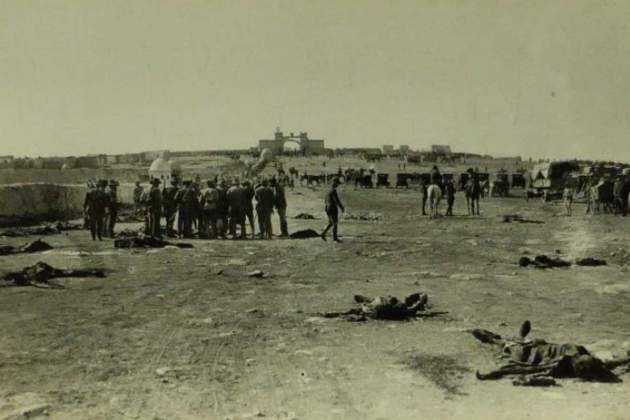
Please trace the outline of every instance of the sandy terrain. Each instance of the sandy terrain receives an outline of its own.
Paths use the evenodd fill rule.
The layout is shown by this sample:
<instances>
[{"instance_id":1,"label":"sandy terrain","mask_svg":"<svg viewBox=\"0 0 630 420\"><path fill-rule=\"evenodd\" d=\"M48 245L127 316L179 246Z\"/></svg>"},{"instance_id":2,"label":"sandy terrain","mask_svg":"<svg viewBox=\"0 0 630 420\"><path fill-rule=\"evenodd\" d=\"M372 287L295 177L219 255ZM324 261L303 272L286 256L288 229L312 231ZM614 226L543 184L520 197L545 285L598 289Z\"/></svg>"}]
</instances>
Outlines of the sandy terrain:
<instances>
[{"instance_id":1,"label":"sandy terrain","mask_svg":"<svg viewBox=\"0 0 630 420\"><path fill-rule=\"evenodd\" d=\"M474 371L495 366L494 352L476 341L466 330L477 326L508 334L515 333L523 319L532 320L532 336L583 344L604 358L630 351L630 284L627 271L629 220L611 216L580 216L558 217L561 207L516 198L483 200L481 218L460 216L466 213L464 197L458 193L456 217L433 220L420 216L416 190L344 190L340 191L350 213L382 215L381 221L342 221L343 245L317 239L260 241L193 241L195 249L116 250L110 240L94 244L84 230L45 238L55 249L42 254L0 257L2 271L17 269L40 260L61 267L102 267L109 270L106 279L66 279L62 290L21 287L0 287L0 418L10 417L24 408L45 409L54 419L223 419L227 418L316 419L506 418L621 419L630 417L630 375L623 375L621 384L596 384L567 380L550 389L513 387L509 380L478 382ZM354 294L401 296L419 290L427 292L435 310L449 311L444 317L408 322L351 322L317 317L315 313L349 309ZM567 258L591 256L608 259L608 266L548 270L522 269L515 264L523 254L556 253ZM321 220L290 220L290 230L310 227L320 230L325 224L321 200L324 191L301 188L289 194L289 216L308 211ZM499 215L516 212L545 224L503 223ZM244 274L257 268L269 276L258 280ZM1 243L18 244L27 240L3 238Z\"/></svg>"}]
</instances>

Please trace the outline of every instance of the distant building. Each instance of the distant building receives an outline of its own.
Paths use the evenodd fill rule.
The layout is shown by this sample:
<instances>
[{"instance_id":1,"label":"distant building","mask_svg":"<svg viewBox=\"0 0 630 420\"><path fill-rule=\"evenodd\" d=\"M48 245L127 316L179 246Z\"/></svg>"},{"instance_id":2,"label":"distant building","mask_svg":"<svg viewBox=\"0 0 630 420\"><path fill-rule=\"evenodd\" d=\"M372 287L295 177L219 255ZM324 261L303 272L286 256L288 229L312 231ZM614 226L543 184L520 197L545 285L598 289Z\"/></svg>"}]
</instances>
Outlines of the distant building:
<instances>
[{"instance_id":1,"label":"distant building","mask_svg":"<svg viewBox=\"0 0 630 420\"><path fill-rule=\"evenodd\" d=\"M394 154L394 146L392 145L384 145L383 144L382 149L383 154L390 156Z\"/></svg>"},{"instance_id":2,"label":"distant building","mask_svg":"<svg viewBox=\"0 0 630 420\"><path fill-rule=\"evenodd\" d=\"M410 150L410 147L407 145L400 145L399 147L399 151L401 155L404 155L409 154Z\"/></svg>"},{"instance_id":3,"label":"distant building","mask_svg":"<svg viewBox=\"0 0 630 420\"><path fill-rule=\"evenodd\" d=\"M142 153L143 161L148 162L152 162L159 158L166 160L170 159L170 151L168 150L156 150L154 151L146 151Z\"/></svg>"},{"instance_id":4,"label":"distant building","mask_svg":"<svg viewBox=\"0 0 630 420\"><path fill-rule=\"evenodd\" d=\"M12 155L3 155L5 156L0 156L0 164L10 164L13 162L14 158L14 156Z\"/></svg>"},{"instance_id":5,"label":"distant building","mask_svg":"<svg viewBox=\"0 0 630 420\"><path fill-rule=\"evenodd\" d=\"M154 179L160 179L163 186L170 184L171 179L172 175L172 170L170 164L164 159L161 157L157 157L152 163L148 171L148 174L151 181Z\"/></svg>"},{"instance_id":6,"label":"distant building","mask_svg":"<svg viewBox=\"0 0 630 420\"><path fill-rule=\"evenodd\" d=\"M300 132L298 136L291 133L288 135L284 135L282 131L278 128L274 134L274 139L263 139L259 140L259 150L270 149L275 155L284 153L284 146L286 142L292 142L298 144L300 153L304 155L322 155L326 154L325 144L323 139L309 139L307 132Z\"/></svg>"},{"instance_id":7,"label":"distant building","mask_svg":"<svg viewBox=\"0 0 630 420\"><path fill-rule=\"evenodd\" d=\"M431 145L431 153L433 153L437 155L451 155L452 153L450 146L446 145Z\"/></svg>"},{"instance_id":8,"label":"distant building","mask_svg":"<svg viewBox=\"0 0 630 420\"><path fill-rule=\"evenodd\" d=\"M78 168L97 169L101 167L101 162L98 156L93 155L91 156L81 156L76 158L74 168Z\"/></svg>"}]
</instances>

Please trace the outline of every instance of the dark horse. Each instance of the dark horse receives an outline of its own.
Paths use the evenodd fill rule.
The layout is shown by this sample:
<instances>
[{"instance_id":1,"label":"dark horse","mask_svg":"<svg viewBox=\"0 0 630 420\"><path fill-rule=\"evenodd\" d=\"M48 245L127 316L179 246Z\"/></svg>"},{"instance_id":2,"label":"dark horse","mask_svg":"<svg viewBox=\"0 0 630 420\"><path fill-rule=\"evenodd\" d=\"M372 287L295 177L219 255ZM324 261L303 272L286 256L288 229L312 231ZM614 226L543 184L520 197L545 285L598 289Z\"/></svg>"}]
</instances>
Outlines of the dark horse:
<instances>
[{"instance_id":1,"label":"dark horse","mask_svg":"<svg viewBox=\"0 0 630 420\"><path fill-rule=\"evenodd\" d=\"M470 177L465 186L465 194L467 203L468 215L480 215L479 204L480 197L481 193L481 186L479 180L477 176L474 175Z\"/></svg>"}]
</instances>

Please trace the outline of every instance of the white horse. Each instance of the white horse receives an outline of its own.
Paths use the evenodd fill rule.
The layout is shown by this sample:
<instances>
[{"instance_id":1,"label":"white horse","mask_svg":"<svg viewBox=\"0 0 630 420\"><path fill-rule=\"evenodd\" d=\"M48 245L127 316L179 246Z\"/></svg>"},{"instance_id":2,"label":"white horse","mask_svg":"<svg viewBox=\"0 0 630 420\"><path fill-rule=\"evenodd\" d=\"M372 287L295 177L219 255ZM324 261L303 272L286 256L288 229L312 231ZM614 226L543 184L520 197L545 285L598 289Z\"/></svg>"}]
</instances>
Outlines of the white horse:
<instances>
[{"instance_id":1,"label":"white horse","mask_svg":"<svg viewBox=\"0 0 630 420\"><path fill-rule=\"evenodd\" d=\"M442 192L440 187L435 184L431 184L427 189L427 198L429 202L430 206L430 217L436 217L440 216L439 208L440 202L442 198Z\"/></svg>"}]
</instances>

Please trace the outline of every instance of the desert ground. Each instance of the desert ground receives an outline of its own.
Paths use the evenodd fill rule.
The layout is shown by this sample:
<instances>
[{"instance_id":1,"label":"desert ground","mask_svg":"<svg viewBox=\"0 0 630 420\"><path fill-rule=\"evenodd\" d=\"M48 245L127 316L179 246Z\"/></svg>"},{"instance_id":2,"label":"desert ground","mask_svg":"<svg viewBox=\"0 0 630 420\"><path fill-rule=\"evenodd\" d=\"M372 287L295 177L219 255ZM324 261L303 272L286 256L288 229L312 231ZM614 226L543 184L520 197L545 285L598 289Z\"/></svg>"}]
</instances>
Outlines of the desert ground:
<instances>
[{"instance_id":1,"label":"desert ground","mask_svg":"<svg viewBox=\"0 0 630 420\"><path fill-rule=\"evenodd\" d=\"M564 380L552 388L514 387L510 380L478 381L474 372L498 366L495 352L474 339L468 330L478 327L513 336L525 319L532 321L531 337L582 344L600 357L624 356L630 348L629 220L611 215L584 216L584 205L576 204L574 217L563 217L561 205L516 197L482 199L480 217L467 217L463 193L457 194L454 217L430 219L421 215L419 193L414 189L357 190L347 185L339 190L349 214L376 216L374 221L341 219L342 245L316 238L303 240L191 241L193 249L124 250L114 248L112 241L92 242L85 230L42 238L55 248L43 253L0 257L0 271L7 272L41 261L62 268L94 267L107 269L106 279L56 279L65 289L0 286L0 418L18 418L26 407L55 419L379 419L446 418L475 419L504 418L621 419L630 417L630 375L621 375L622 383L606 384ZM427 292L433 310L448 312L438 317L405 322L383 321L351 322L318 316L321 312L349 310L354 294L403 296L416 291ZM289 230L312 228L320 232L326 223L322 200L325 189L300 187L288 191L289 217L310 212L317 220L290 220ZM543 253L570 259L589 256L607 259L608 266L542 270L517 266L520 256ZM501 215L517 213L542 224L504 223ZM21 244L36 238L2 238L2 244ZM252 270L263 270L263 279L246 276ZM124 223L119 229L140 227Z\"/></svg>"}]
</instances>

